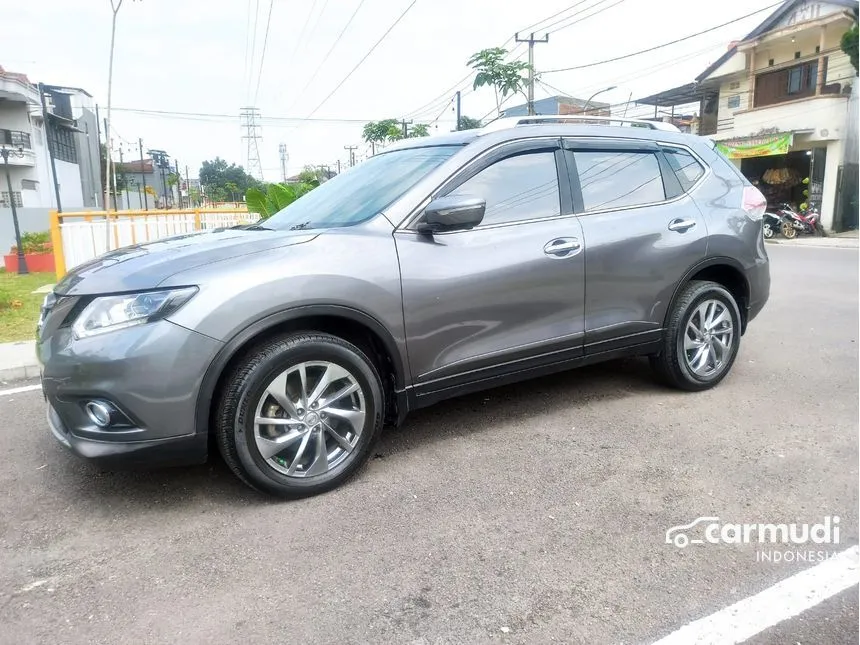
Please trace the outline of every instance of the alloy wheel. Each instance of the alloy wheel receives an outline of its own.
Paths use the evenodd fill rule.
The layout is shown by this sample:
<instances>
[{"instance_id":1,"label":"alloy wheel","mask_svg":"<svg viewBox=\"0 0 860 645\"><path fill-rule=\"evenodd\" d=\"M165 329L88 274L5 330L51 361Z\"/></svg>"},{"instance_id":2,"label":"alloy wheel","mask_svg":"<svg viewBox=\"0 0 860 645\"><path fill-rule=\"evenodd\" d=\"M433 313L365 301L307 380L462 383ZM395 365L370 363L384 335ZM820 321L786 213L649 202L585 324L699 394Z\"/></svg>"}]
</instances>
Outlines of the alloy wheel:
<instances>
[{"instance_id":1,"label":"alloy wheel","mask_svg":"<svg viewBox=\"0 0 860 645\"><path fill-rule=\"evenodd\" d=\"M720 373L730 361L734 349L733 342L734 333L731 313L726 304L719 300L709 299L699 304L688 320L683 338L684 358L687 366L696 376L710 378Z\"/></svg>"},{"instance_id":2,"label":"alloy wheel","mask_svg":"<svg viewBox=\"0 0 860 645\"><path fill-rule=\"evenodd\" d=\"M341 365L327 361L310 361L296 364L283 371L270 381L255 407L254 434L257 449L270 467L289 477L306 478L324 474L346 462L358 443L365 424L366 409L365 394L355 376Z\"/></svg>"}]
</instances>

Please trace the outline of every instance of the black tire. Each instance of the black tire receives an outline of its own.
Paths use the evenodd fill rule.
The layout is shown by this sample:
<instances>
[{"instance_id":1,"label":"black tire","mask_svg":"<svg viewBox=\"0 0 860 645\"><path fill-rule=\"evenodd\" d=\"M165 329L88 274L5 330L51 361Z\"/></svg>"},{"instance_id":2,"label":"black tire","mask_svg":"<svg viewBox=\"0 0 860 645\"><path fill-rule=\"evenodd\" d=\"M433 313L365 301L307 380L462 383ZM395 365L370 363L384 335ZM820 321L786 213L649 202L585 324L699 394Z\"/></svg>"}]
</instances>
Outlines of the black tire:
<instances>
[{"instance_id":1,"label":"black tire","mask_svg":"<svg viewBox=\"0 0 860 645\"><path fill-rule=\"evenodd\" d=\"M652 367L660 378L669 385L687 391L701 391L714 387L729 373L738 353L740 342L741 320L739 308L732 294L720 284L709 281L691 281L680 293L669 316L660 353L650 357ZM685 331L688 323L699 305L707 300L716 300L724 304L731 317L731 323L733 332L730 346L731 355L714 374L706 377L695 374L687 364L683 348Z\"/></svg>"},{"instance_id":2,"label":"black tire","mask_svg":"<svg viewBox=\"0 0 860 645\"><path fill-rule=\"evenodd\" d=\"M348 479L366 460L383 424L384 397L382 383L376 367L358 347L332 335L310 332L283 335L251 350L225 380L218 406L216 432L219 449L226 463L241 480L253 488L284 498L297 498L315 495L333 489ZM274 377L295 364L307 361L328 361L345 369L356 379L364 395L365 409L364 426L351 453L337 466L322 474L300 478L281 473L264 458L257 447L254 432L255 406Z\"/></svg>"},{"instance_id":3,"label":"black tire","mask_svg":"<svg viewBox=\"0 0 860 645\"><path fill-rule=\"evenodd\" d=\"M774 237L775 233L770 223L766 222L763 225L763 237L766 239L770 239Z\"/></svg>"}]
</instances>

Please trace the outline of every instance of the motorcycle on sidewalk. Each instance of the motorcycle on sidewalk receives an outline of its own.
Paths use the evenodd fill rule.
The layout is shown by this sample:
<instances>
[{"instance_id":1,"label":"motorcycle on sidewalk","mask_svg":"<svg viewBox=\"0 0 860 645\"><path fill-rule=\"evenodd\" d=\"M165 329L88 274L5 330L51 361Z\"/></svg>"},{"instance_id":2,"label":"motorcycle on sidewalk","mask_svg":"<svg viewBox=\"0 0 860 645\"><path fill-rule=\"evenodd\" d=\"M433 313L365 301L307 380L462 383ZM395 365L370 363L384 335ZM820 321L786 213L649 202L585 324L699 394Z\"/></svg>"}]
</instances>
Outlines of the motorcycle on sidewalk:
<instances>
[{"instance_id":1,"label":"motorcycle on sidewalk","mask_svg":"<svg viewBox=\"0 0 860 645\"><path fill-rule=\"evenodd\" d=\"M794 237L799 233L811 235L821 235L820 215L815 207L811 205L800 211L796 211L788 204L783 204L777 209L777 213L782 217L785 222L788 222L793 230L788 232L787 227L783 227L782 231L784 236L790 239Z\"/></svg>"},{"instance_id":2,"label":"motorcycle on sidewalk","mask_svg":"<svg viewBox=\"0 0 860 645\"><path fill-rule=\"evenodd\" d=\"M763 235L765 239L771 239L780 234L785 234L785 230L789 231L790 237L794 237L796 232L792 224L780 215L769 211L764 213L763 222Z\"/></svg>"}]
</instances>

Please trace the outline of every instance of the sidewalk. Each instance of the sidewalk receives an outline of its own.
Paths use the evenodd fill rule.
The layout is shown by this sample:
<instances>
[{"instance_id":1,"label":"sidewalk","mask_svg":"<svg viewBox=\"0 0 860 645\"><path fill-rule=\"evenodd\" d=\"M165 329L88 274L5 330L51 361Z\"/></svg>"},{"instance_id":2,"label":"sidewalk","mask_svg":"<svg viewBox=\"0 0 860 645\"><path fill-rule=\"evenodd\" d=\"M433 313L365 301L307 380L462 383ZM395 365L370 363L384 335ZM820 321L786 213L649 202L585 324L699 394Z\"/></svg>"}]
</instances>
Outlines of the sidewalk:
<instances>
[{"instance_id":1,"label":"sidewalk","mask_svg":"<svg viewBox=\"0 0 860 645\"><path fill-rule=\"evenodd\" d=\"M0 383L30 378L35 378L39 376L39 366L36 358L35 345L34 341L22 341L10 343L0 343Z\"/></svg>"},{"instance_id":2,"label":"sidewalk","mask_svg":"<svg viewBox=\"0 0 860 645\"><path fill-rule=\"evenodd\" d=\"M801 235L791 240L780 237L766 241L770 244L778 244L788 246L824 247L835 248L860 248L860 239L858 236L858 230L835 234L831 234L826 237L821 237L813 235Z\"/></svg>"}]
</instances>

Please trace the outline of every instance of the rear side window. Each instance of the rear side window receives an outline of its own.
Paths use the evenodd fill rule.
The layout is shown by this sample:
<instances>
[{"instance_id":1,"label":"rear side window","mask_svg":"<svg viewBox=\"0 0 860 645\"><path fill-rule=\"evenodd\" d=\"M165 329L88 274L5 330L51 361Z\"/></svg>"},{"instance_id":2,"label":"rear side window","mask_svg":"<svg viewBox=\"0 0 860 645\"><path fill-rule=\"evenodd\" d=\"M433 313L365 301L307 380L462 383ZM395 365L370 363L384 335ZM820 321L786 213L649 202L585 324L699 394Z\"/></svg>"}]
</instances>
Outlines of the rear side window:
<instances>
[{"instance_id":1,"label":"rear side window","mask_svg":"<svg viewBox=\"0 0 860 645\"><path fill-rule=\"evenodd\" d=\"M657 156L652 152L604 151L576 151L574 155L579 177L585 211L635 206L658 202L665 200L665 192Z\"/></svg>"},{"instance_id":2,"label":"rear side window","mask_svg":"<svg viewBox=\"0 0 860 645\"><path fill-rule=\"evenodd\" d=\"M673 170L684 192L689 191L704 173L705 169L694 156L685 150L678 148L664 148L663 152L668 163Z\"/></svg>"},{"instance_id":3,"label":"rear side window","mask_svg":"<svg viewBox=\"0 0 860 645\"><path fill-rule=\"evenodd\" d=\"M556 216L560 214L560 203L558 178L554 152L543 151L507 157L485 168L453 190L449 195L465 195L483 198L486 202L486 210L482 225L506 223Z\"/></svg>"}]
</instances>

